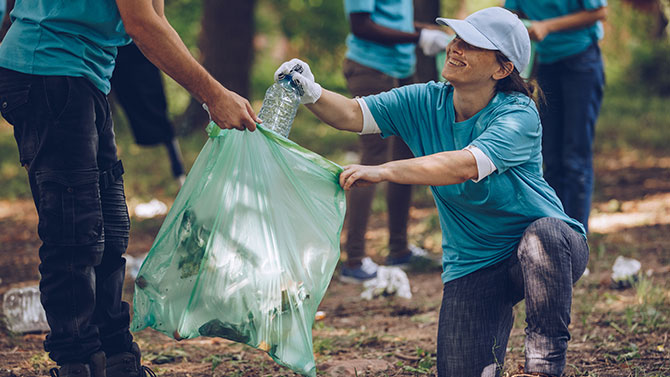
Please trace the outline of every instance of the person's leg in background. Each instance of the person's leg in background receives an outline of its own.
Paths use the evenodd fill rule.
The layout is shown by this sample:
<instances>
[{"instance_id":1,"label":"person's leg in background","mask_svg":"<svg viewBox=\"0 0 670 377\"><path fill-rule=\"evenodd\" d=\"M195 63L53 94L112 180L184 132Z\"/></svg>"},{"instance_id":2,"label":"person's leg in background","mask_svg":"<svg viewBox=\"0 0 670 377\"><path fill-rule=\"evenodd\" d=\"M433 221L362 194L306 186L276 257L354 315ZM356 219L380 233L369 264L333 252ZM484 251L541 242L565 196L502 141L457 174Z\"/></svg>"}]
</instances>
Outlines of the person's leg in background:
<instances>
[{"instance_id":1,"label":"person's leg in background","mask_svg":"<svg viewBox=\"0 0 670 377\"><path fill-rule=\"evenodd\" d=\"M387 265L389 261L403 261L411 255L408 245L407 231L409 220L409 211L411 203L412 189L412 185L407 185L388 182L387 187L386 200L388 211L389 233L389 254L387 260ZM394 137L390 140L391 160L396 160L412 158L413 155L405 143L400 138Z\"/></svg>"},{"instance_id":2,"label":"person's leg in background","mask_svg":"<svg viewBox=\"0 0 670 377\"><path fill-rule=\"evenodd\" d=\"M389 253L385 265L400 267L405 269L410 268L425 270L442 270L441 258L431 255L425 250L408 242L409 211L411 204L413 186L393 183L388 182L386 200L388 210L389 232ZM402 139L395 137L390 137L390 160L410 159L414 157L413 153ZM399 80L399 86L414 84L414 77Z\"/></svg>"},{"instance_id":3,"label":"person's leg in background","mask_svg":"<svg viewBox=\"0 0 670 377\"><path fill-rule=\"evenodd\" d=\"M176 137L174 127L168 116L167 104L161 71L147 59L135 45L131 43L130 45L119 48L116 65L111 81L114 97L124 110L137 145L145 146L164 145L167 151L173 177L182 185L185 178L185 171L178 141Z\"/></svg>"},{"instance_id":4,"label":"person's leg in background","mask_svg":"<svg viewBox=\"0 0 670 377\"><path fill-rule=\"evenodd\" d=\"M564 191L564 187L566 183L565 176L563 154L563 117L564 109L561 79L558 75L559 67L555 64L539 64L537 67L537 80L540 87L544 93L546 100L546 104L540 104L539 110L541 117L543 135L542 136L542 151L544 166L544 178L555 191L561 201Z\"/></svg>"},{"instance_id":5,"label":"person's leg in background","mask_svg":"<svg viewBox=\"0 0 670 377\"><path fill-rule=\"evenodd\" d=\"M343 267L341 278L346 281L359 282L376 276L376 271L362 269L361 262L365 256L365 236L372 203L376 187L375 184L367 187L358 187L351 190L348 197L347 220L347 238L345 247L347 254L347 260ZM352 96L365 96L390 90L398 85L397 79L347 59L344 63L344 75L347 81L347 85ZM383 164L389 160L388 147L390 138L383 139L377 134L360 136L361 165Z\"/></svg>"},{"instance_id":6,"label":"person's leg in background","mask_svg":"<svg viewBox=\"0 0 670 377\"><path fill-rule=\"evenodd\" d=\"M530 373L542 373L552 376L560 376L565 366L568 342L570 338L569 329L572 296L572 286L582 275L587 265L589 253L588 246L585 238L567 225L564 221L553 218L542 218L532 223L526 230L517 249L516 255L512 257L515 262L508 272L509 279L513 281L519 298L525 298L527 324L525 346L526 359L525 372Z\"/></svg>"},{"instance_id":7,"label":"person's leg in background","mask_svg":"<svg viewBox=\"0 0 670 377\"><path fill-rule=\"evenodd\" d=\"M388 182L387 187L386 200L388 211L389 233L389 254L387 258L387 264L403 264L408 261L412 253L408 247L409 246L408 237L409 210L411 205L412 191L412 185L406 185ZM390 141L390 160L397 160L413 158L414 156L406 143L399 138L393 137ZM414 78L410 77L405 79L399 80L398 86L404 86L414 83Z\"/></svg>"},{"instance_id":8,"label":"person's leg in background","mask_svg":"<svg viewBox=\"0 0 670 377\"><path fill-rule=\"evenodd\" d=\"M564 106L563 123L559 126L563 127L563 167L564 185L562 194L558 196L563 203L566 214L581 222L587 230L594 182L593 161L593 146L595 135L595 128L603 96L604 78L603 63L598 45L594 44L584 52L573 57L568 58L560 62L561 71L560 76L562 99Z\"/></svg>"}]
</instances>

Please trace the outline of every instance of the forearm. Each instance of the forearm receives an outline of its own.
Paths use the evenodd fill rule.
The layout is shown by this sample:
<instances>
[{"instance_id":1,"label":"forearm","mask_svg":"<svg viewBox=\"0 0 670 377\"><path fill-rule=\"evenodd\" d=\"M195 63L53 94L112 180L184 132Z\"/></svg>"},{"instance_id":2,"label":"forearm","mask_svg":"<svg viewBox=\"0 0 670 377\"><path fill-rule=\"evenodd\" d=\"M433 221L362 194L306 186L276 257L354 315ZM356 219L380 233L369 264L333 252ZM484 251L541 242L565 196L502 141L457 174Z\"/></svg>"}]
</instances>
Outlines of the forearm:
<instances>
[{"instance_id":1,"label":"forearm","mask_svg":"<svg viewBox=\"0 0 670 377\"><path fill-rule=\"evenodd\" d=\"M602 7L594 10L585 10L563 16L540 21L544 23L550 32L555 32L567 30L583 28L591 25L598 21L606 19L607 13L607 7Z\"/></svg>"},{"instance_id":2,"label":"forearm","mask_svg":"<svg viewBox=\"0 0 670 377\"><path fill-rule=\"evenodd\" d=\"M409 159L391 161L380 166L382 169L382 180L402 184L417 184L424 185L439 186L463 183L468 180L477 178L478 174L476 161L472 153L464 150L437 153L421 157Z\"/></svg>"},{"instance_id":3,"label":"forearm","mask_svg":"<svg viewBox=\"0 0 670 377\"><path fill-rule=\"evenodd\" d=\"M169 23L163 13L162 1L154 1L153 5L149 0L116 0L119 8L126 30L143 53L151 62L185 88L198 100L205 103L213 101L210 95L215 95L222 86L195 60L179 36Z\"/></svg>"},{"instance_id":4,"label":"forearm","mask_svg":"<svg viewBox=\"0 0 670 377\"><path fill-rule=\"evenodd\" d=\"M382 44L418 43L420 31L406 32L386 27L378 24L372 21L369 13L352 13L350 16L351 31L356 37Z\"/></svg>"},{"instance_id":5,"label":"forearm","mask_svg":"<svg viewBox=\"0 0 670 377\"><path fill-rule=\"evenodd\" d=\"M337 93L323 89L321 96L317 102L312 104L307 104L306 107L316 115L319 119L337 129L355 132L361 132L363 128L363 116L359 105L356 100L345 97Z\"/></svg>"}]
</instances>

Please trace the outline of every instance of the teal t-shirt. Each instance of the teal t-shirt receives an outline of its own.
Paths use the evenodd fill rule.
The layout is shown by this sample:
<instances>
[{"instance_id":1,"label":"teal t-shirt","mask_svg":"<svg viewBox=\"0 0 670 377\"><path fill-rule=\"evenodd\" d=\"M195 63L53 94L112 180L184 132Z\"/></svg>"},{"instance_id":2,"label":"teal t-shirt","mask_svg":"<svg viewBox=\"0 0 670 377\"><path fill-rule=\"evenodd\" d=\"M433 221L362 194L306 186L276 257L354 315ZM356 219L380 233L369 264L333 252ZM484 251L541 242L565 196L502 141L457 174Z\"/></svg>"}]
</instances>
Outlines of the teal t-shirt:
<instances>
[{"instance_id":1,"label":"teal t-shirt","mask_svg":"<svg viewBox=\"0 0 670 377\"><path fill-rule=\"evenodd\" d=\"M541 148L542 129L538 112L533 101L524 95L498 93L485 108L467 121L455 122L453 103L453 87L447 83L431 83L406 86L364 98L384 137L396 135L403 139L416 157L447 151L460 150L469 145L476 146L491 159L498 170L476 183L471 180L460 184L431 187L439 215L443 239L443 270L442 279L445 283L496 263L508 257L515 251L526 228L535 220L545 217L559 218L585 237L584 228L579 222L567 216L556 194L543 178Z\"/></svg>"},{"instance_id":2,"label":"teal t-shirt","mask_svg":"<svg viewBox=\"0 0 670 377\"><path fill-rule=\"evenodd\" d=\"M537 58L540 63L552 63L575 54L582 52L595 42L603 38L604 33L602 23L599 21L591 26L585 28L551 33L542 41L537 44ZM584 10L592 10L607 6L607 0L505 0L506 9L523 12L531 20L543 20L563 16Z\"/></svg>"},{"instance_id":3,"label":"teal t-shirt","mask_svg":"<svg viewBox=\"0 0 670 377\"><path fill-rule=\"evenodd\" d=\"M409 77L414 73L416 60L415 51L415 44L411 43L397 44L382 44L359 38L350 33L346 41L347 48L346 57L351 60L368 67L375 69L393 77L401 79ZM415 31L414 25L413 4L412 0L344 0L345 12L348 15L352 13L370 13L371 20L379 25L393 29L410 33Z\"/></svg>"},{"instance_id":4,"label":"teal t-shirt","mask_svg":"<svg viewBox=\"0 0 670 377\"><path fill-rule=\"evenodd\" d=\"M87 78L99 89L106 94L110 91L110 79L113 71L118 47L130 43L130 37L126 34L115 0L18 0L11 14L12 25L0 46L0 66L24 73L38 75L57 75L81 77Z\"/></svg>"}]
</instances>

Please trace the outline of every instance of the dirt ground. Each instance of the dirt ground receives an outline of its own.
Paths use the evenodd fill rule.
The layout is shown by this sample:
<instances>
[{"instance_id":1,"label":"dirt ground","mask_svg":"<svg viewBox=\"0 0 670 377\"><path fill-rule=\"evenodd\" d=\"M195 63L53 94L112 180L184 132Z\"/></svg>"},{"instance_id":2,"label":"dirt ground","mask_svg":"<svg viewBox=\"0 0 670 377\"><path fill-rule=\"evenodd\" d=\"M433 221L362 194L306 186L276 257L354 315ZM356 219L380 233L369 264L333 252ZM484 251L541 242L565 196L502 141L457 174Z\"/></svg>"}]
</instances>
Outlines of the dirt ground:
<instances>
[{"instance_id":1,"label":"dirt ground","mask_svg":"<svg viewBox=\"0 0 670 377\"><path fill-rule=\"evenodd\" d=\"M670 344L668 340L670 309L670 158L650 158L634 154L601 156L597 160L597 191L591 225L589 275L582 278L575 288L571 329L572 339L569 346L566 376L670 376ZM319 375L340 376L435 376L435 350L438 315L442 292L439 271L409 273L413 296L411 301L391 296L367 301L360 298L361 286L339 283L337 272L319 309L325 313L325 318L316 322L313 331L314 349ZM178 342L151 330L143 330L135 335L143 350L146 363L160 376L295 376L288 369L278 366L263 352L219 338L200 338ZM36 284L39 278L37 253L36 214L31 201L0 201L0 296L11 287ZM43 334L11 334L0 325L0 376L43 376L54 366L42 349ZM410 235L412 241L437 254L439 250L439 235L434 232L435 209L429 208L412 208ZM612 288L610 281L611 266L617 255L632 256L643 262L644 278L632 288L621 290ZM161 218L137 222L134 218L129 254L138 256L148 251L161 222ZM516 371L523 360L523 303L515 308L517 318L508 347L505 369L506 376ZM384 215L374 215L368 237L370 256L379 262L383 260L387 235ZM132 301L132 281L127 279L126 300Z\"/></svg>"}]
</instances>

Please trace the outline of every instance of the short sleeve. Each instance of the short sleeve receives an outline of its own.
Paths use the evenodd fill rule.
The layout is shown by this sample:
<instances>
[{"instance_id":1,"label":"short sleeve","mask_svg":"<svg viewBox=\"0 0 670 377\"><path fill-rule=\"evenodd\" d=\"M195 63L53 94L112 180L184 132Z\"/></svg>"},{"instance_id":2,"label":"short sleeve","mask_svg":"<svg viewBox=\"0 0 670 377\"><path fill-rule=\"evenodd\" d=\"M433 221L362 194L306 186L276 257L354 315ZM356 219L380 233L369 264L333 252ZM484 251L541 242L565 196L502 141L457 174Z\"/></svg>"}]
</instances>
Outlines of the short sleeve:
<instances>
[{"instance_id":1,"label":"short sleeve","mask_svg":"<svg viewBox=\"0 0 670 377\"><path fill-rule=\"evenodd\" d=\"M541 153L541 125L538 113L533 105L511 105L494 116L483 133L470 144L476 146L490 158L500 174L508 169L522 164L531 159L535 153Z\"/></svg>"},{"instance_id":2,"label":"short sleeve","mask_svg":"<svg viewBox=\"0 0 670 377\"><path fill-rule=\"evenodd\" d=\"M375 6L375 0L345 0L344 5L346 14L357 13L373 13Z\"/></svg>"},{"instance_id":3,"label":"short sleeve","mask_svg":"<svg viewBox=\"0 0 670 377\"><path fill-rule=\"evenodd\" d=\"M511 10L516 11L520 10L519 3L518 5L518 0L505 0L504 5L505 8Z\"/></svg>"},{"instance_id":4,"label":"short sleeve","mask_svg":"<svg viewBox=\"0 0 670 377\"><path fill-rule=\"evenodd\" d=\"M426 84L414 84L392 89L392 90L374 95L363 97L364 100L381 131L383 137L388 137L393 135L398 136L407 142L417 136L417 128L419 124L426 124L425 119L421 119L428 111L427 107L432 105L426 89Z\"/></svg>"}]
</instances>

